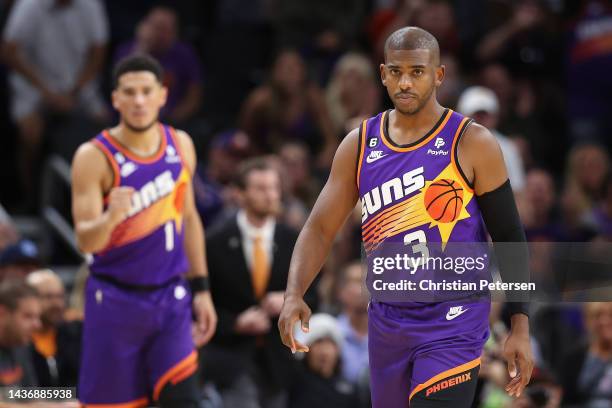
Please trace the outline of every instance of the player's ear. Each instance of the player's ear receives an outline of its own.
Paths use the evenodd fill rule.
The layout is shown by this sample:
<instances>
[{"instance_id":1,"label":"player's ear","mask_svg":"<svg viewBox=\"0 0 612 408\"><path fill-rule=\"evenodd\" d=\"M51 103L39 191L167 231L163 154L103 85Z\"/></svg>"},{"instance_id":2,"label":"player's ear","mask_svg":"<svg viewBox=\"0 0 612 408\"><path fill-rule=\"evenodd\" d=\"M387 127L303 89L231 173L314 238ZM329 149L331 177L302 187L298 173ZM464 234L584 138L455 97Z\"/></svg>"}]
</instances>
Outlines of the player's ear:
<instances>
[{"instance_id":1,"label":"player's ear","mask_svg":"<svg viewBox=\"0 0 612 408\"><path fill-rule=\"evenodd\" d=\"M436 68L435 70L436 76L435 84L438 88L442 83L445 75L445 66L441 64L441 65Z\"/></svg>"},{"instance_id":2,"label":"player's ear","mask_svg":"<svg viewBox=\"0 0 612 408\"><path fill-rule=\"evenodd\" d=\"M381 62L379 69L380 67L380 73L381 81L384 86L386 86L386 75L385 64L382 64Z\"/></svg>"},{"instance_id":3,"label":"player's ear","mask_svg":"<svg viewBox=\"0 0 612 408\"><path fill-rule=\"evenodd\" d=\"M161 95L160 94L161 102L161 106L163 106L166 104L168 93L168 88L165 86L161 86L161 91L160 89Z\"/></svg>"},{"instance_id":4,"label":"player's ear","mask_svg":"<svg viewBox=\"0 0 612 408\"><path fill-rule=\"evenodd\" d=\"M115 110L119 110L118 97L118 93L117 89L116 89L112 91L111 95L112 105Z\"/></svg>"}]
</instances>

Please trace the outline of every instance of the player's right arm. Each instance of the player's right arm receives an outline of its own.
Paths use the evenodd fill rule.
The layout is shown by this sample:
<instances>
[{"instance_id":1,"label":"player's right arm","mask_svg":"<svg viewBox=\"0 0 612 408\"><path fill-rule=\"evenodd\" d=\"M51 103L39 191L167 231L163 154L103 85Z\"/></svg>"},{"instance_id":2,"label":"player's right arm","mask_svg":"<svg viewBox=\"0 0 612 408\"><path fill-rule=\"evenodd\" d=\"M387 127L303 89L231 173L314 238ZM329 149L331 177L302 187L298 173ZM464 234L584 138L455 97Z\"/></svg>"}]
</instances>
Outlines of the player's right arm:
<instances>
[{"instance_id":1,"label":"player's right arm","mask_svg":"<svg viewBox=\"0 0 612 408\"><path fill-rule=\"evenodd\" d=\"M311 313L303 298L306 291L320 270L330 250L335 237L337 233L354 207L358 198L358 190L356 182L356 165L358 157L358 146L359 132L357 128L348 134L337 149L333 162L329 178L318 198L309 217L298 238L292 255L284 304L279 319L278 326L283 343L293 351L308 351L308 348L296 342L293 336L293 328L296 321L300 320L304 331L308 331L308 322Z\"/></svg>"},{"instance_id":2,"label":"player's right arm","mask_svg":"<svg viewBox=\"0 0 612 408\"><path fill-rule=\"evenodd\" d=\"M129 187L112 187L113 181L113 175L106 158L102 152L91 143L85 143L77 151L74 157L71 170L72 188L72 211L75 228L76 238L79 249L85 253L95 253L105 248L109 241L114 228L128 216L133 189ZM105 191L110 191L107 208L105 211L103 199Z\"/></svg>"}]
</instances>

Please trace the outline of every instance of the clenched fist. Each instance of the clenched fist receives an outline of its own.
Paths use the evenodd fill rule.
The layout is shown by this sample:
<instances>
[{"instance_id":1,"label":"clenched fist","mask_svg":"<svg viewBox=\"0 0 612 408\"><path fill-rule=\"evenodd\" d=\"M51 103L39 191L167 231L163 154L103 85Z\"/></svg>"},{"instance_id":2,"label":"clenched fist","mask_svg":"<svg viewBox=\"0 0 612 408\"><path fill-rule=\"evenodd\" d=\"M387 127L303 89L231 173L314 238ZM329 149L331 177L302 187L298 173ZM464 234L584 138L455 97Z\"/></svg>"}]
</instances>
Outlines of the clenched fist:
<instances>
[{"instance_id":1,"label":"clenched fist","mask_svg":"<svg viewBox=\"0 0 612 408\"><path fill-rule=\"evenodd\" d=\"M124 187L115 187L110 191L107 211L111 220L114 224L118 224L127 218L131 205L131 197L135 190L131 187Z\"/></svg>"}]
</instances>

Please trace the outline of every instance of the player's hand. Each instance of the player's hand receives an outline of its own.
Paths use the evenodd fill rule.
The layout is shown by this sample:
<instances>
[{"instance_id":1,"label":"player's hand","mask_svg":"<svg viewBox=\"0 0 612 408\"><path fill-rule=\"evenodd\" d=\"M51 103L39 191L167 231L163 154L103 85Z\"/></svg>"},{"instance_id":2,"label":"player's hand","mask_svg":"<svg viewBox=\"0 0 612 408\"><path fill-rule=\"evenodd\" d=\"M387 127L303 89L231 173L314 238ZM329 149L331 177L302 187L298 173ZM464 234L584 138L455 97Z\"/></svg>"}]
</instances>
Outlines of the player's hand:
<instances>
[{"instance_id":1,"label":"player's hand","mask_svg":"<svg viewBox=\"0 0 612 408\"><path fill-rule=\"evenodd\" d=\"M258 335L268 333L270 330L270 319L266 312L261 308L257 306L253 306L242 312L237 318L235 326L235 331L240 334L249 335Z\"/></svg>"},{"instance_id":2,"label":"player's hand","mask_svg":"<svg viewBox=\"0 0 612 408\"><path fill-rule=\"evenodd\" d=\"M512 318L512 329L505 343L503 354L508 366L508 372L511 379L505 388L506 392L511 396L520 396L530 380L534 364L531 349L527 316L523 315L514 315Z\"/></svg>"},{"instance_id":3,"label":"player's hand","mask_svg":"<svg viewBox=\"0 0 612 408\"><path fill-rule=\"evenodd\" d=\"M112 224L118 224L127 218L131 205L131 197L135 190L131 187L121 186L123 187L115 187L111 190L109 195L107 212L108 212Z\"/></svg>"},{"instance_id":4,"label":"player's hand","mask_svg":"<svg viewBox=\"0 0 612 408\"><path fill-rule=\"evenodd\" d=\"M193 309L196 319L196 323L193 334L194 340L196 343L200 343L200 346L206 344L212 337L216 331L217 321L217 315L212 300L211 296L209 291L195 293L193 300Z\"/></svg>"},{"instance_id":5,"label":"player's hand","mask_svg":"<svg viewBox=\"0 0 612 408\"><path fill-rule=\"evenodd\" d=\"M283 344L290 348L293 354L298 351L303 352L308 352L309 348L295 340L293 333L295 323L299 320L301 323L301 328L303 332L309 332L309 321L312 312L308 306L300 296L286 296L279 318L278 326Z\"/></svg>"},{"instance_id":6,"label":"player's hand","mask_svg":"<svg viewBox=\"0 0 612 408\"><path fill-rule=\"evenodd\" d=\"M284 294L281 290L276 292L270 292L266 294L266 295L260 303L263 310L271 317L276 317L280 314L284 301Z\"/></svg>"}]
</instances>

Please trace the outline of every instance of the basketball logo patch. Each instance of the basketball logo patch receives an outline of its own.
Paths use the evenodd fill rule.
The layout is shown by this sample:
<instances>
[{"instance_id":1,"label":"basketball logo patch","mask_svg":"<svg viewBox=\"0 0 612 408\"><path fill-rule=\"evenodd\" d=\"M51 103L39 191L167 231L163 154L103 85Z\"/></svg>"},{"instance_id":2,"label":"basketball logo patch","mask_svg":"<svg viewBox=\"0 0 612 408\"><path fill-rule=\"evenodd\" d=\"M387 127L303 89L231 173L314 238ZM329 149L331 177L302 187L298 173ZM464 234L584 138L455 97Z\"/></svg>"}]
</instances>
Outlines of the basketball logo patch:
<instances>
[{"instance_id":1,"label":"basketball logo patch","mask_svg":"<svg viewBox=\"0 0 612 408\"><path fill-rule=\"evenodd\" d=\"M433 220L442 223L449 223L455 221L459 215L463 206L463 189L457 181L449 179L438 179L431 183L425 192L424 197L424 202L426 210Z\"/></svg>"}]
</instances>

